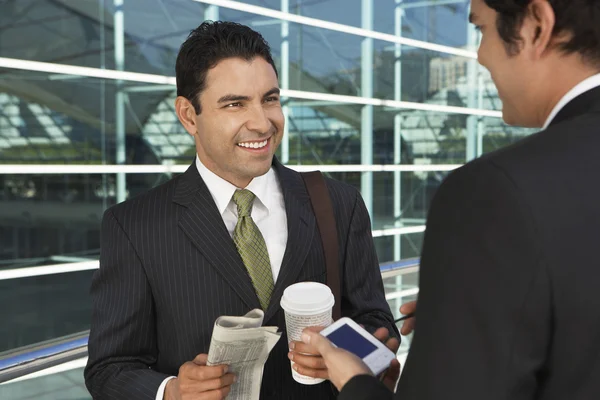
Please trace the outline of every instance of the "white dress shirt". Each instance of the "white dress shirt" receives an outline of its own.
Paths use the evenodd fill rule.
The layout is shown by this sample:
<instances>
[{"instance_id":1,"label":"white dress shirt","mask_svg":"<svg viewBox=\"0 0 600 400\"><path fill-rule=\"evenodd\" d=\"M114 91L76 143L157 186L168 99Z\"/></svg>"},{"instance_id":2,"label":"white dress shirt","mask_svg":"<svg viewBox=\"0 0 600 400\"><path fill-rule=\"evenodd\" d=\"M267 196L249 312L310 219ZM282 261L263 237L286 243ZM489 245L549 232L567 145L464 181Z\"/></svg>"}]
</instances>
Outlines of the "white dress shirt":
<instances>
[{"instance_id":1,"label":"white dress shirt","mask_svg":"<svg viewBox=\"0 0 600 400\"><path fill-rule=\"evenodd\" d=\"M562 109L570 102L580 95L588 91L600 86L600 74L597 74L590 77L581 82L570 90L557 104L553 109L543 126L543 130L547 129L551 122Z\"/></svg>"},{"instance_id":2,"label":"white dress shirt","mask_svg":"<svg viewBox=\"0 0 600 400\"><path fill-rule=\"evenodd\" d=\"M254 201L251 216L264 238L269 256L274 283L277 281L287 243L288 234L287 225L287 218L283 194L279 180L274 169L270 168L268 172L264 175L254 178L246 188L254 193L256 197ZM196 156L196 166L214 201L229 233L232 237L238 219L237 214L237 207L232 198L235 191L243 188L238 188L211 171ZM176 377L169 377L162 382L157 393L156 400L162 400L167 382Z\"/></svg>"},{"instance_id":3,"label":"white dress shirt","mask_svg":"<svg viewBox=\"0 0 600 400\"><path fill-rule=\"evenodd\" d=\"M282 190L276 173L272 167L265 175L254 178L246 188L238 188L215 174L203 165L197 156L196 165L201 176L208 188L222 217L228 232L232 236L238 220L237 207L232 198L235 191L239 189L248 189L256 196L251 213L251 217L263 235L269 255L274 283L277 280L287 243L288 232L287 227L287 218Z\"/></svg>"}]
</instances>

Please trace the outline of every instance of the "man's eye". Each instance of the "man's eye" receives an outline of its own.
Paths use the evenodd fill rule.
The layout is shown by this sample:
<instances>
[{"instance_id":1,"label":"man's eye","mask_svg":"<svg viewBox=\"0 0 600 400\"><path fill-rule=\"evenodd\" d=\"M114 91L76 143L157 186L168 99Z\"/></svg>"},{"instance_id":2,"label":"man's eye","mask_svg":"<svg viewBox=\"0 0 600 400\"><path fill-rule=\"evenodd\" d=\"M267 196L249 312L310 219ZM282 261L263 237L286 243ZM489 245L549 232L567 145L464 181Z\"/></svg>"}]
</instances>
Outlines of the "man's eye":
<instances>
[{"instance_id":1,"label":"man's eye","mask_svg":"<svg viewBox=\"0 0 600 400\"><path fill-rule=\"evenodd\" d=\"M278 99L280 98L272 96L274 97L269 97L265 99L265 102L276 102L280 100Z\"/></svg>"},{"instance_id":2,"label":"man's eye","mask_svg":"<svg viewBox=\"0 0 600 400\"><path fill-rule=\"evenodd\" d=\"M231 103L226 105L225 107L231 108L233 107L237 107L241 106L241 103L237 102L235 103Z\"/></svg>"}]
</instances>

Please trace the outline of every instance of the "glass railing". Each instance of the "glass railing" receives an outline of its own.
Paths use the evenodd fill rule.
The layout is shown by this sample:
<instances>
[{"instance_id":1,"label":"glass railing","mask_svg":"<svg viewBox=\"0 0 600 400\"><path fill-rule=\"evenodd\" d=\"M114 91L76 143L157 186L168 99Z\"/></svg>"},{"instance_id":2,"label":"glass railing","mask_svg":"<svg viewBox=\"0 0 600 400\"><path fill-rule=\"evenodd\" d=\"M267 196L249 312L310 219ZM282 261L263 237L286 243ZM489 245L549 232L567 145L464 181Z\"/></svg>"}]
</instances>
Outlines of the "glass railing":
<instances>
[{"instance_id":1,"label":"glass railing","mask_svg":"<svg viewBox=\"0 0 600 400\"><path fill-rule=\"evenodd\" d=\"M30 346L0 353L0 399L23 400L29 399L44 400L86 400L91 398L84 384L83 369L87 360L87 345L88 333L87 331ZM419 267L417 259L412 259L380 265L386 296L395 318L400 317L399 308L401 304L415 299L418 292L418 273ZM404 337L398 353L398 358L403 366L409 349L411 337Z\"/></svg>"}]
</instances>

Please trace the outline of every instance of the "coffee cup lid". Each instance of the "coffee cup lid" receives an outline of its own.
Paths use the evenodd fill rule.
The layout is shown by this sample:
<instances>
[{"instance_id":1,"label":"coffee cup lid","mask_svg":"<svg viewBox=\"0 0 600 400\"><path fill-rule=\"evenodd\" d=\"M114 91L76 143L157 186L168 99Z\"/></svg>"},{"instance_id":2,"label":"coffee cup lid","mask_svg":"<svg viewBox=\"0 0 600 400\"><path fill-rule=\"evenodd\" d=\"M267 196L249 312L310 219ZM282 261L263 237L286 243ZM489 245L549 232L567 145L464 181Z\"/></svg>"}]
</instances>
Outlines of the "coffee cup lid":
<instances>
[{"instance_id":1,"label":"coffee cup lid","mask_svg":"<svg viewBox=\"0 0 600 400\"><path fill-rule=\"evenodd\" d=\"M328 311L333 307L335 300L330 288L326 285L315 282L302 282L291 285L285 289L280 303L282 308L287 312L291 314L302 315L316 315Z\"/></svg>"}]
</instances>

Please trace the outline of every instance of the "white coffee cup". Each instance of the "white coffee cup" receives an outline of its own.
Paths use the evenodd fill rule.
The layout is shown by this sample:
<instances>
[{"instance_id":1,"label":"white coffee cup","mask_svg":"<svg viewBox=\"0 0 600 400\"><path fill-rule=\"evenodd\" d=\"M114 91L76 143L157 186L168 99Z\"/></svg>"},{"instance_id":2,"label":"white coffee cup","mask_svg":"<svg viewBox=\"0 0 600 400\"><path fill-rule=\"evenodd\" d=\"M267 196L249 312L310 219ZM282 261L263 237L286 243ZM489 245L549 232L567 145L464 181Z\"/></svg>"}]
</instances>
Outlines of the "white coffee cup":
<instances>
[{"instance_id":1,"label":"white coffee cup","mask_svg":"<svg viewBox=\"0 0 600 400\"><path fill-rule=\"evenodd\" d=\"M300 282L286 288L283 294L280 304L285 313L288 341L301 341L301 335L304 328L311 326L329 326L332 322L332 308L335 302L334 297L329 287L323 284L315 282ZM292 367L292 375L294 380L302 384L313 385L323 382L325 380L305 376L298 373Z\"/></svg>"}]
</instances>

